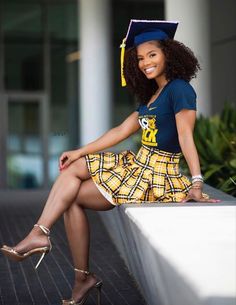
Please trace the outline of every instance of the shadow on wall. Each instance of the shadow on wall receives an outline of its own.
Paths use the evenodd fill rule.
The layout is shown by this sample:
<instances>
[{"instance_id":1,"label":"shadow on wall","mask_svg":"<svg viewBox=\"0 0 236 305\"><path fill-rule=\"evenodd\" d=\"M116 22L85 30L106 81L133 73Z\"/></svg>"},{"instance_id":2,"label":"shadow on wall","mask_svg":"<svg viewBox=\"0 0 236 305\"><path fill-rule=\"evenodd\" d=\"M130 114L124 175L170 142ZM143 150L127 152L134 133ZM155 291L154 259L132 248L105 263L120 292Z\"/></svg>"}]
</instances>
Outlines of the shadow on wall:
<instances>
[{"instance_id":1,"label":"shadow on wall","mask_svg":"<svg viewBox=\"0 0 236 305\"><path fill-rule=\"evenodd\" d=\"M227 297L223 297L219 296L220 297L210 297L205 300L203 304L206 305L230 305L235 304L235 299L233 298L228 297L227 299Z\"/></svg>"}]
</instances>

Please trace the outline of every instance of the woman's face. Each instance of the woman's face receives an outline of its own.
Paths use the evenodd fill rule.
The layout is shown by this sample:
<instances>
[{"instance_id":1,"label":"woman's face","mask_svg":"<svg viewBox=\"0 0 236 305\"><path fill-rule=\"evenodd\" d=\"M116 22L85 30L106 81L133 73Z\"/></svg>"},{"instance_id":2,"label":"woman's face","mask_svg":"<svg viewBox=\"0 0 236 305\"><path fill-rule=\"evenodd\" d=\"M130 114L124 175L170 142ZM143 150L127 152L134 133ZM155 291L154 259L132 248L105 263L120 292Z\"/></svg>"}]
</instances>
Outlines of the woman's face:
<instances>
[{"instance_id":1,"label":"woman's face","mask_svg":"<svg viewBox=\"0 0 236 305\"><path fill-rule=\"evenodd\" d=\"M156 41L148 41L137 46L137 56L139 69L143 72L148 79L156 79L160 77L165 75L165 56L163 52Z\"/></svg>"}]
</instances>

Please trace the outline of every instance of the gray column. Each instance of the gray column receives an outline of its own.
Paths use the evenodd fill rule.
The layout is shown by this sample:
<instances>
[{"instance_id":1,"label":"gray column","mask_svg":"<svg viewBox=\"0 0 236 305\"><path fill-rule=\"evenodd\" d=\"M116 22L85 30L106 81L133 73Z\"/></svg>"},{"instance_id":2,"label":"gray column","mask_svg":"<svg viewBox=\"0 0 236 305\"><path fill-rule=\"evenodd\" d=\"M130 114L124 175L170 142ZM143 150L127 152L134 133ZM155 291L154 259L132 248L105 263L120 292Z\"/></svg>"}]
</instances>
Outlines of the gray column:
<instances>
[{"instance_id":1,"label":"gray column","mask_svg":"<svg viewBox=\"0 0 236 305\"><path fill-rule=\"evenodd\" d=\"M110 17L109 6L109 0L79 0L79 48L81 56L79 73L80 85L79 113L80 133L81 144L83 145L97 138L110 128L110 115L111 95L110 42L110 25L109 21Z\"/></svg>"},{"instance_id":2,"label":"gray column","mask_svg":"<svg viewBox=\"0 0 236 305\"><path fill-rule=\"evenodd\" d=\"M211 112L211 90L210 61L210 34L209 7L208 0L165 0L165 18L168 20L176 20L180 21L175 39L182 42L192 49L199 61L202 69L198 74L196 79L191 82L196 91L198 96L198 112L208 116Z\"/></svg>"}]
</instances>

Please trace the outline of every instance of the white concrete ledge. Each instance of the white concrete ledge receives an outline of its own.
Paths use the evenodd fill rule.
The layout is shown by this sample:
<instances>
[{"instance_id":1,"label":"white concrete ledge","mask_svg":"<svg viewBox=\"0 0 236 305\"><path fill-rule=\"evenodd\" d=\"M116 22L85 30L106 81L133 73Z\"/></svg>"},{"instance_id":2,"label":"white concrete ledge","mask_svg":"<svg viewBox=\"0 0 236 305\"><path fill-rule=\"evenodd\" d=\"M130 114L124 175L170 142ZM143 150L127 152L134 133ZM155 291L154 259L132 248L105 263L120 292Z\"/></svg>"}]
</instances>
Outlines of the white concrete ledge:
<instances>
[{"instance_id":1,"label":"white concrete ledge","mask_svg":"<svg viewBox=\"0 0 236 305\"><path fill-rule=\"evenodd\" d=\"M148 305L236 305L236 199L208 187L207 192L223 200L220 204L200 204L196 203L178 204L166 204L124 205L107 212L100 212L101 217L114 242L130 271L134 276Z\"/></svg>"}]
</instances>

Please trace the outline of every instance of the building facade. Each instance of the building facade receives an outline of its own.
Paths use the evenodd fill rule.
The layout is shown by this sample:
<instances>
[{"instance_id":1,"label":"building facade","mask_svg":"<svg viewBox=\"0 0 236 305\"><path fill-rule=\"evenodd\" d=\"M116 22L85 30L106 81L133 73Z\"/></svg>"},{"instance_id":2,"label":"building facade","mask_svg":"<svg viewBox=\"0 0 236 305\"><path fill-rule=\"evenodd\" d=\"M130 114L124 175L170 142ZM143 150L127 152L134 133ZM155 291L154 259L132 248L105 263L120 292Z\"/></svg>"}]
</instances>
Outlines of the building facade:
<instances>
[{"instance_id":1,"label":"building facade","mask_svg":"<svg viewBox=\"0 0 236 305\"><path fill-rule=\"evenodd\" d=\"M180 21L176 38L190 47L198 58L202 67L198 77L192 83L198 94L198 112L207 115L219 112L226 101L236 103L236 60L234 55L236 51L236 2L232 0L147 0L22 0L0 0L0 142L1 146L0 157L0 190L48 189L58 174L58 158L61 152L75 148L96 138L113 126L119 123L135 109L133 99L127 91L120 87L119 46L126 31L130 19L167 19ZM132 142L127 142L128 147L132 147Z\"/></svg>"}]
</instances>

